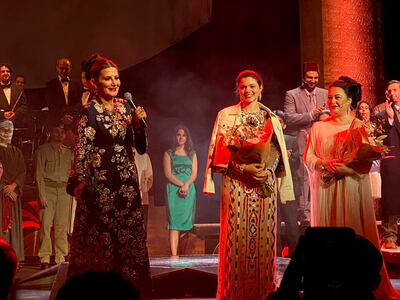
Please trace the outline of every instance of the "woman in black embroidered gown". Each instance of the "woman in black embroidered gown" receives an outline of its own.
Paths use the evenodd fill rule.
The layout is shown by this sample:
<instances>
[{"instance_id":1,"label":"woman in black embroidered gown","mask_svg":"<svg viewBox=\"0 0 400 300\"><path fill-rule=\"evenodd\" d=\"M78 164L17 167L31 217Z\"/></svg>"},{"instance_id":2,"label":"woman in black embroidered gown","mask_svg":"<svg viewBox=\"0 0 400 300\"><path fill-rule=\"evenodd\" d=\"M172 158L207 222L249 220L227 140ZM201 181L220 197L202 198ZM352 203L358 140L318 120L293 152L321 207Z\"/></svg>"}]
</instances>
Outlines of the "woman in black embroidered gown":
<instances>
[{"instance_id":1,"label":"woman in black embroidered gown","mask_svg":"<svg viewBox=\"0 0 400 300\"><path fill-rule=\"evenodd\" d=\"M120 84L118 70L116 64L107 58L98 56L90 69L91 83L95 90L95 98L90 104L78 122L77 137L74 156L74 162L67 190L70 194L75 196L78 202L70 253L69 276L90 270L101 271L108 271L112 270L120 273L129 280L143 293L149 281L149 262L143 218L137 172L133 159L132 146L136 148L139 153L145 153L147 146L146 134L140 120L147 116L142 107L137 107L133 112L125 100L116 98Z\"/></svg>"}]
</instances>

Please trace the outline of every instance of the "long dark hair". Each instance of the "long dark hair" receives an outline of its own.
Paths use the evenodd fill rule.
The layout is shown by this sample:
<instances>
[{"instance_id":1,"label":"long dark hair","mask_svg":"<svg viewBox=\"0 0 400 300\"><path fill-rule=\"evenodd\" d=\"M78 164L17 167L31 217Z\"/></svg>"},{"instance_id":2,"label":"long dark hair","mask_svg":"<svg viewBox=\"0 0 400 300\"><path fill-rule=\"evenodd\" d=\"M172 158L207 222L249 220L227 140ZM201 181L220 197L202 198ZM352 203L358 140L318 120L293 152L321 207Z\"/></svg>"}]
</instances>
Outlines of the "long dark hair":
<instances>
[{"instance_id":1,"label":"long dark hair","mask_svg":"<svg viewBox=\"0 0 400 300\"><path fill-rule=\"evenodd\" d=\"M362 118L359 112L360 105L364 103L367 104L370 112L370 120L368 121L373 121L374 116L373 115L373 109L371 105L368 101L362 100L357 103L357 104L355 116L359 119L362 120Z\"/></svg>"},{"instance_id":2,"label":"long dark hair","mask_svg":"<svg viewBox=\"0 0 400 300\"><path fill-rule=\"evenodd\" d=\"M188 128L185 126L181 124L177 126L176 126L174 130L174 135L172 141L172 150L175 151L178 145L176 136L179 130L183 130L186 135L186 142L184 146L184 149L187 155L190 159L192 159L194 152L194 148L192 139Z\"/></svg>"}]
</instances>

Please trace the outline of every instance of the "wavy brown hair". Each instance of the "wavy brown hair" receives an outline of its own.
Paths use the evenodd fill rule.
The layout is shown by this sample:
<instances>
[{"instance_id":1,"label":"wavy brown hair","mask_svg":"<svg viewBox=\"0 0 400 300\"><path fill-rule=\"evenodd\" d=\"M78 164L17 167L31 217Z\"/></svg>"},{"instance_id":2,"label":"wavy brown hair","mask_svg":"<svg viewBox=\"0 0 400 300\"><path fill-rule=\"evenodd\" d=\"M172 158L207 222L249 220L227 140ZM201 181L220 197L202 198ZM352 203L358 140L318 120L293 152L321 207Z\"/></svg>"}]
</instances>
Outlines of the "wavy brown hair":
<instances>
[{"instance_id":1,"label":"wavy brown hair","mask_svg":"<svg viewBox=\"0 0 400 300\"><path fill-rule=\"evenodd\" d=\"M177 126L176 126L174 130L174 135L172 141L172 150L175 151L178 145L177 141L176 136L179 130L183 130L185 134L187 139L185 145L184 144L184 149L187 155L190 159L192 159L194 152L194 148L192 139L190 133L189 129L185 126L181 124Z\"/></svg>"}]
</instances>

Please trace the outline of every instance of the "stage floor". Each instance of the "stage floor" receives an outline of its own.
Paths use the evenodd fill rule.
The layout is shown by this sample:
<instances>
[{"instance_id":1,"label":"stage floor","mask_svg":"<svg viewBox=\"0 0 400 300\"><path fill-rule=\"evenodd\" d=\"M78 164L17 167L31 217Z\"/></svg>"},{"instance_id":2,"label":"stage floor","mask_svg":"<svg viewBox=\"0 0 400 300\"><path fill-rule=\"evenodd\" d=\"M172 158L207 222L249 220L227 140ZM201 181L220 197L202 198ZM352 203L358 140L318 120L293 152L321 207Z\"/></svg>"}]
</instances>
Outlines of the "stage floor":
<instances>
[{"instance_id":1,"label":"stage floor","mask_svg":"<svg viewBox=\"0 0 400 300\"><path fill-rule=\"evenodd\" d=\"M218 264L218 259L217 255L198 255L194 256L183 256L178 260L174 260L167 257L150 257L151 275L154 282L163 282L162 279L168 277L173 281L174 274L183 273L180 275L190 277L194 274L203 274L200 276L208 276L209 279L216 284ZM22 300L48 300L50 295L53 284L56 280L57 266L53 266L51 270L40 271L39 265L23 265L18 274L17 278L22 281L17 292L17 299ZM290 260L290 259L279 257L277 259L277 280L279 284L283 274ZM169 295L166 299L214 299L212 298L198 298L187 296L178 298L174 298ZM392 283L397 290L400 290L400 279L391 279ZM165 299L159 296L153 299ZM198 281L195 285L199 285ZM157 286L154 287L157 291Z\"/></svg>"}]
</instances>

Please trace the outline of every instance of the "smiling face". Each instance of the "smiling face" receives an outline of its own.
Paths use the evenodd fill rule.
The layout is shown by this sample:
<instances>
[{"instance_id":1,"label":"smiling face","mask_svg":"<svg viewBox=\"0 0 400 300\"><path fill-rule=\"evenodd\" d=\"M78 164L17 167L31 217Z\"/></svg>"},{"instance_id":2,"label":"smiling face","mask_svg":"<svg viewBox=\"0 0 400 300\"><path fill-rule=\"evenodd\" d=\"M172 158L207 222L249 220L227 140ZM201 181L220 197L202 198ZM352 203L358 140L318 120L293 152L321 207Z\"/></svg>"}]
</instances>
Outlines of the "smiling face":
<instances>
[{"instance_id":1,"label":"smiling face","mask_svg":"<svg viewBox=\"0 0 400 300\"><path fill-rule=\"evenodd\" d=\"M4 65L0 67L0 78L1 82L5 84L9 82L10 80L11 74L11 70L6 66Z\"/></svg>"},{"instance_id":2,"label":"smiling face","mask_svg":"<svg viewBox=\"0 0 400 300\"><path fill-rule=\"evenodd\" d=\"M109 67L101 70L98 78L92 81L97 90L98 97L108 101L112 99L117 96L121 82L119 76L118 69L114 67Z\"/></svg>"},{"instance_id":3,"label":"smiling face","mask_svg":"<svg viewBox=\"0 0 400 300\"><path fill-rule=\"evenodd\" d=\"M388 86L386 90L386 97L391 101L400 106L400 84L398 83L393 83L389 85Z\"/></svg>"},{"instance_id":4,"label":"smiling face","mask_svg":"<svg viewBox=\"0 0 400 300\"><path fill-rule=\"evenodd\" d=\"M304 76L304 80L303 78L305 88L309 91L310 91L314 90L317 86L319 79L319 73L316 71L307 71Z\"/></svg>"},{"instance_id":5,"label":"smiling face","mask_svg":"<svg viewBox=\"0 0 400 300\"><path fill-rule=\"evenodd\" d=\"M352 99L348 97L343 89L339 87L338 87L333 86L329 88L328 93L328 105L332 116L341 116L348 113L350 110L351 100Z\"/></svg>"},{"instance_id":6,"label":"smiling face","mask_svg":"<svg viewBox=\"0 0 400 300\"><path fill-rule=\"evenodd\" d=\"M249 104L258 101L263 89L258 83L256 79L252 77L243 77L240 81L238 86L238 90L240 98L240 100Z\"/></svg>"}]
</instances>

